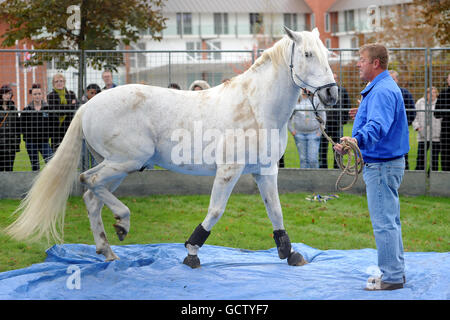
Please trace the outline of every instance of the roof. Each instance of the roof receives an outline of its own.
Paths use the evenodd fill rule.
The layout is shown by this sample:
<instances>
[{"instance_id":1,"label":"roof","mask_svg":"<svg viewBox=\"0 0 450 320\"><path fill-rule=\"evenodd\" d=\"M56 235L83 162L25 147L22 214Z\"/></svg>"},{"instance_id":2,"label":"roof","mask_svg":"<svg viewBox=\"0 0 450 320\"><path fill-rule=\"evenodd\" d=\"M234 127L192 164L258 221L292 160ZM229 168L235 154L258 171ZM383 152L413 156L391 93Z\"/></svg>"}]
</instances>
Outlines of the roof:
<instances>
[{"instance_id":1,"label":"roof","mask_svg":"<svg viewBox=\"0 0 450 320\"><path fill-rule=\"evenodd\" d=\"M200 13L226 12L231 13L312 13L310 7L306 4L304 0L225 0L166 0L162 12L165 13L185 12Z\"/></svg>"},{"instance_id":2,"label":"roof","mask_svg":"<svg viewBox=\"0 0 450 320\"><path fill-rule=\"evenodd\" d=\"M389 6L406 3L412 3L414 0L379 0L375 1L371 0L336 0L334 4L326 11L330 12L348 10L356 9L367 8L372 5L383 6Z\"/></svg>"}]
</instances>

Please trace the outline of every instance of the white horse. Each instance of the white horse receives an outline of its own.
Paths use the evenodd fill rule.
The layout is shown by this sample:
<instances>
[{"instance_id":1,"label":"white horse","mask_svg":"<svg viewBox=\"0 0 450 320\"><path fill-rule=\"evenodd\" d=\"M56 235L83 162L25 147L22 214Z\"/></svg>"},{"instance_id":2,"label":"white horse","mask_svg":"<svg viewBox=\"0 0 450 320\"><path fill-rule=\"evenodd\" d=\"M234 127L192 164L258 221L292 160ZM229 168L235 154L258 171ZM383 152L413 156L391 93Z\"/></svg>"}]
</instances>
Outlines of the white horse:
<instances>
[{"instance_id":1,"label":"white horse","mask_svg":"<svg viewBox=\"0 0 450 320\"><path fill-rule=\"evenodd\" d=\"M287 123L292 113L301 88L305 88L317 94L323 104L333 105L337 98L337 88L327 59L328 51L320 40L317 28L311 32L294 32L286 28L287 35L263 53L247 71L228 82L204 91L185 91L133 84L120 86L100 93L79 109L75 115L62 143L52 159L41 172L16 212L22 212L17 220L6 229L7 233L18 240L35 239L45 236L61 241L66 204L72 186L78 175L78 166L84 138L99 164L79 176L80 182L88 188L83 197L87 208L97 253L105 256L107 261L118 259L108 243L101 216L101 211L104 204L110 208L117 222L114 226L119 239L123 240L130 228L130 210L112 193L128 174L155 164L173 171L197 175L215 175L208 212L203 222L199 224L185 244L188 254L183 262L193 268L201 266L197 253L222 215L231 192L241 174L251 173L258 186L274 231L274 237L280 259L288 259L289 265L302 265L306 262L302 256L293 250L284 226L277 185L278 168L277 164L287 145ZM237 133L244 133L244 143L233 143L241 136Z\"/></svg>"}]
</instances>

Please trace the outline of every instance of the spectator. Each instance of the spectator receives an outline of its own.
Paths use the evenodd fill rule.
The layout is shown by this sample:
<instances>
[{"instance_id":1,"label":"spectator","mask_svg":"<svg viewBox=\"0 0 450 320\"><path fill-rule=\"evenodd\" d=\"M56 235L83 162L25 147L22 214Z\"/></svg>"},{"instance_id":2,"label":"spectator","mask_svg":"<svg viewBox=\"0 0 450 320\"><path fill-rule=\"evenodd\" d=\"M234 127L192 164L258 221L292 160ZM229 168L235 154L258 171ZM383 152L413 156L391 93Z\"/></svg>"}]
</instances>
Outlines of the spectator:
<instances>
[{"instance_id":1,"label":"spectator","mask_svg":"<svg viewBox=\"0 0 450 320\"><path fill-rule=\"evenodd\" d=\"M327 119L325 131L333 141L338 142L343 135L343 125L347 123L349 119L348 111L327 111L326 114ZM337 103L330 108L339 109L346 109L351 108L351 101L348 94L347 90L343 87L338 87L338 99ZM328 168L328 149L329 141L324 137L322 137L320 144L319 160L320 164L320 168ZM338 77L336 73L333 73L336 83L340 83ZM334 156L334 163L333 167L336 169L339 167Z\"/></svg>"},{"instance_id":2,"label":"spectator","mask_svg":"<svg viewBox=\"0 0 450 320\"><path fill-rule=\"evenodd\" d=\"M411 93L405 88L399 86L399 87L401 91L405 106L408 124L408 126L410 126L414 120L416 116L415 107L415 102L413 97ZM398 85L399 85L398 76L399 75L397 71L393 70L389 70L389 72L391 76L397 84ZM405 170L409 170L409 166L408 155L407 153L405 156Z\"/></svg>"},{"instance_id":3,"label":"spectator","mask_svg":"<svg viewBox=\"0 0 450 320\"><path fill-rule=\"evenodd\" d=\"M168 88L177 89L177 90L181 90L180 86L176 83L170 83L168 86Z\"/></svg>"},{"instance_id":4,"label":"spectator","mask_svg":"<svg viewBox=\"0 0 450 320\"><path fill-rule=\"evenodd\" d=\"M18 114L15 112L16 110L13 99L13 93L11 87L7 85L3 85L0 89L0 171L13 171L13 169L16 153L20 151L20 126Z\"/></svg>"},{"instance_id":5,"label":"spectator","mask_svg":"<svg viewBox=\"0 0 450 320\"><path fill-rule=\"evenodd\" d=\"M398 86L387 71L389 57L387 48L381 44L367 44L359 49L360 58L357 64L361 80L370 82L361 92L363 98L357 111L352 131L352 137L343 136L341 142L349 141L358 145L365 163L363 170L363 176L366 187L367 201L377 248L378 266L381 271L381 276L370 277L367 282L366 290L393 290L403 288L405 280L405 272L404 253L400 217L400 202L398 192L405 172L405 161L404 156L409 150L409 135L408 124L402 94ZM333 147L340 154L346 154L343 144L339 143Z\"/></svg>"},{"instance_id":6,"label":"spectator","mask_svg":"<svg viewBox=\"0 0 450 320\"><path fill-rule=\"evenodd\" d=\"M194 83L193 81L189 87L189 89L190 91L205 90L210 88L210 86L206 81L202 80L195 80Z\"/></svg>"},{"instance_id":7,"label":"spectator","mask_svg":"<svg viewBox=\"0 0 450 320\"><path fill-rule=\"evenodd\" d=\"M313 106L310 100L310 92L303 90L299 97L298 102L288 123L288 128L294 138L299 155L300 163L300 168L319 168L319 161L318 157L321 135L320 124L316 119L315 114L313 111ZM326 114L321 105L319 106L319 116L326 122Z\"/></svg>"},{"instance_id":8,"label":"spectator","mask_svg":"<svg viewBox=\"0 0 450 320\"><path fill-rule=\"evenodd\" d=\"M97 84L93 83L91 84L89 84L86 88L85 94L83 96L81 100L82 105L83 104L85 103L92 98L92 97L101 92L101 89Z\"/></svg>"},{"instance_id":9,"label":"spectator","mask_svg":"<svg viewBox=\"0 0 450 320\"><path fill-rule=\"evenodd\" d=\"M448 87L441 91L436 103L436 110L448 110L443 112L440 111L435 113L436 118L442 119L441 126L440 142L441 150L441 166L443 171L450 171L450 111L448 111L450 108L450 74L448 74L447 79L446 78Z\"/></svg>"},{"instance_id":10,"label":"spectator","mask_svg":"<svg viewBox=\"0 0 450 320\"><path fill-rule=\"evenodd\" d=\"M112 73L110 70L105 70L102 74L102 78L105 84L105 87L102 89L104 90L116 87L117 85L113 82L113 78Z\"/></svg>"},{"instance_id":11,"label":"spectator","mask_svg":"<svg viewBox=\"0 0 450 320\"><path fill-rule=\"evenodd\" d=\"M441 119L437 119L433 113L431 127L425 112L418 112L415 119L412 124L414 130L418 131L417 139L418 145L417 164L415 170L424 170L424 162L425 154L427 153L430 146L430 139L432 142L432 154L431 167L433 171L438 171L438 164L440 148L440 143ZM433 87L430 95L430 88L427 88L427 96L428 102L431 101L433 111L435 107L438 95L438 90L434 87ZM426 110L425 97L421 97L416 104L416 110Z\"/></svg>"},{"instance_id":12,"label":"spectator","mask_svg":"<svg viewBox=\"0 0 450 320\"><path fill-rule=\"evenodd\" d=\"M67 130L73 118L74 113L78 107L78 102L75 93L69 90L65 87L66 83L65 77L62 74L58 73L53 76L52 83L53 89L47 96L47 100L50 110L61 111L55 114L58 118L55 122L54 128L50 134L51 140L51 146L54 153L56 151L62 141Z\"/></svg>"},{"instance_id":13,"label":"spectator","mask_svg":"<svg viewBox=\"0 0 450 320\"><path fill-rule=\"evenodd\" d=\"M101 87L94 83L90 84L86 87L85 93L82 98L82 104L86 103L96 95L101 92ZM87 165L91 168L97 165L97 163L95 159L88 149L87 149L85 141L83 141L82 157Z\"/></svg>"},{"instance_id":14,"label":"spectator","mask_svg":"<svg viewBox=\"0 0 450 320\"><path fill-rule=\"evenodd\" d=\"M32 171L40 171L39 157L39 153L41 154L46 164L53 155L49 142L51 130L54 128L55 118L55 114L49 113L49 106L43 99L43 94L40 84L33 84L29 92L32 96L32 102L25 108L20 117L23 136L25 142L28 155L31 163Z\"/></svg>"}]
</instances>

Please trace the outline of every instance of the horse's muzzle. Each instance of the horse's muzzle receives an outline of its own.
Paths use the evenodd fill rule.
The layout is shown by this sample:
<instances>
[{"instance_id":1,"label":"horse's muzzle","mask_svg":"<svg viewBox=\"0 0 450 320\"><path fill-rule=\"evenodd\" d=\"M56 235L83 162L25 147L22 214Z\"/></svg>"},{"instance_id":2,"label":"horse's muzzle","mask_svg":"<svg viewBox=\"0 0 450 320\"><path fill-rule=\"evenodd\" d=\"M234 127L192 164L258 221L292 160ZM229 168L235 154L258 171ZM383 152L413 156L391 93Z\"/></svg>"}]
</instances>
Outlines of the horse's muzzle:
<instances>
[{"instance_id":1,"label":"horse's muzzle","mask_svg":"<svg viewBox=\"0 0 450 320\"><path fill-rule=\"evenodd\" d=\"M338 88L335 84L335 86L325 87L319 90L318 93L319 98L322 103L326 106L332 106L336 104L338 99Z\"/></svg>"}]
</instances>

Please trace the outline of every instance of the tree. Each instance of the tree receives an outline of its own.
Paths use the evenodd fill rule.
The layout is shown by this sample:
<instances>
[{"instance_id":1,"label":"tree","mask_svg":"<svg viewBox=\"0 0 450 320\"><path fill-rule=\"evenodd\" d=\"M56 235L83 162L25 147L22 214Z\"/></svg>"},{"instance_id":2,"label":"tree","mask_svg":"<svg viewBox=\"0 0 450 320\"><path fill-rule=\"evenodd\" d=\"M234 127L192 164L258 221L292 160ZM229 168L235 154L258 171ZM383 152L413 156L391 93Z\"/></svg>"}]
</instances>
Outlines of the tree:
<instances>
[{"instance_id":1,"label":"tree","mask_svg":"<svg viewBox=\"0 0 450 320\"><path fill-rule=\"evenodd\" d=\"M13 46L16 40L32 39L36 49L115 50L120 43L127 45L138 40L141 30L148 30L153 39L161 40L160 32L164 29L166 18L162 17L161 9L164 0L25 0L7 0L1 3L0 14L9 25L9 27L3 36L2 46ZM100 69L106 66L114 69L124 61L121 54L111 54L101 57L89 52L86 56L87 61L92 67ZM61 67L79 64L78 58L61 60ZM34 61L28 62L32 64L40 64L44 56L36 55Z\"/></svg>"},{"instance_id":2,"label":"tree","mask_svg":"<svg viewBox=\"0 0 450 320\"><path fill-rule=\"evenodd\" d=\"M371 41L375 40L385 43L390 47L433 47L437 45L437 41L435 37L431 36L434 32L433 27L423 23L424 19L423 15L419 7L413 4L401 4L403 5L392 6L388 15L381 20L381 29L376 32L373 36L376 39L367 39Z\"/></svg>"},{"instance_id":3,"label":"tree","mask_svg":"<svg viewBox=\"0 0 450 320\"><path fill-rule=\"evenodd\" d=\"M418 6L424 19L423 22L434 29L433 32L441 45L450 45L450 0L414 0L414 4Z\"/></svg>"}]
</instances>

